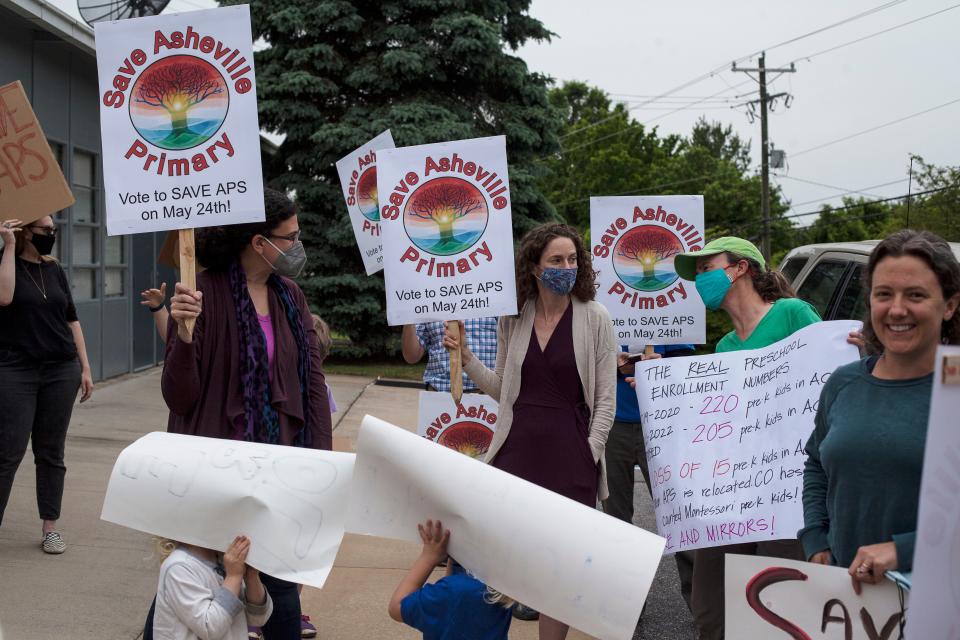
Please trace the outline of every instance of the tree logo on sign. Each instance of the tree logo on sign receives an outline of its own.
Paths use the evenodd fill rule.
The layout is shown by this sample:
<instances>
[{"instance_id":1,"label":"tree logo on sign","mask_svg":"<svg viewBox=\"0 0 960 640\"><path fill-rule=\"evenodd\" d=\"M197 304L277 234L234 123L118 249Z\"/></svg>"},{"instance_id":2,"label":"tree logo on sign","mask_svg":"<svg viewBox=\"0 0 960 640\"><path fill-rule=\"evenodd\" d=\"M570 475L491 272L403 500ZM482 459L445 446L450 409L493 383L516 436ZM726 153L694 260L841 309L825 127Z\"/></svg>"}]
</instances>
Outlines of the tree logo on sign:
<instances>
[{"instance_id":1,"label":"tree logo on sign","mask_svg":"<svg viewBox=\"0 0 960 640\"><path fill-rule=\"evenodd\" d=\"M218 70L205 60L189 55L174 55L154 62L139 77L133 87L129 110L131 122L137 131L144 139L158 147L169 150L179 150L193 148L206 142L219 130L225 119L229 108L229 93L226 83Z\"/></svg>"},{"instance_id":2,"label":"tree logo on sign","mask_svg":"<svg viewBox=\"0 0 960 640\"><path fill-rule=\"evenodd\" d=\"M627 231L616 243L613 253L613 265L619 279L625 284L636 290L648 292L666 288L678 279L673 264L673 257L683 251L681 240L671 230L655 225L641 225Z\"/></svg>"},{"instance_id":3,"label":"tree logo on sign","mask_svg":"<svg viewBox=\"0 0 960 640\"><path fill-rule=\"evenodd\" d=\"M369 220L376 222L380 220L377 185L377 170L375 165L364 171L360 176L357 183L357 205L363 216Z\"/></svg>"},{"instance_id":4,"label":"tree logo on sign","mask_svg":"<svg viewBox=\"0 0 960 640\"><path fill-rule=\"evenodd\" d=\"M437 439L437 443L474 458L482 458L486 455L493 437L493 431L481 423L469 421L462 421L451 425L442 432Z\"/></svg>"},{"instance_id":5,"label":"tree logo on sign","mask_svg":"<svg viewBox=\"0 0 960 640\"><path fill-rule=\"evenodd\" d=\"M420 249L434 255L447 256L465 251L475 244L484 233L488 219L488 209L486 200L478 188L466 181L455 177L440 177L425 183L410 196L404 210L404 228L411 241Z\"/></svg>"}]
</instances>

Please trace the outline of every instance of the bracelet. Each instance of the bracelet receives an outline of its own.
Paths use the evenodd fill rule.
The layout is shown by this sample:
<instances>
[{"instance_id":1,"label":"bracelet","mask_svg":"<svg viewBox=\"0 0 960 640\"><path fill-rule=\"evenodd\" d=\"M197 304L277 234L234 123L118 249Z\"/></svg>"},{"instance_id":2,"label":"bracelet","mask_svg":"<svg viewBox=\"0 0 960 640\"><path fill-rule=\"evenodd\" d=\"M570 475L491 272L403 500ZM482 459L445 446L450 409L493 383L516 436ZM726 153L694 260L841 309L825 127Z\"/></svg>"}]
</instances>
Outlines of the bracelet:
<instances>
[{"instance_id":1,"label":"bracelet","mask_svg":"<svg viewBox=\"0 0 960 640\"><path fill-rule=\"evenodd\" d=\"M161 304L155 307L148 307L148 308L152 313L156 313L165 308L165 307L164 303L161 303Z\"/></svg>"}]
</instances>

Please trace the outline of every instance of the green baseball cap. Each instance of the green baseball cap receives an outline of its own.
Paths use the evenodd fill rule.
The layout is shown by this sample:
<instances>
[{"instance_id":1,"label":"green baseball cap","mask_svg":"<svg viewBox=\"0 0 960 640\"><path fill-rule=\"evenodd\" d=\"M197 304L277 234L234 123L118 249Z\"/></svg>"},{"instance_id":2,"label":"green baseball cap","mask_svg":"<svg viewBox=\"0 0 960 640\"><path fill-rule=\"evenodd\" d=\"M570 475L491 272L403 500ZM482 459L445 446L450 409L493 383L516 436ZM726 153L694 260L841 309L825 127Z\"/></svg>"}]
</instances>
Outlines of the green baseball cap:
<instances>
[{"instance_id":1,"label":"green baseball cap","mask_svg":"<svg viewBox=\"0 0 960 640\"><path fill-rule=\"evenodd\" d=\"M705 245L702 250L678 254L674 257L674 269L680 278L691 281L695 280L696 274L696 263L698 258L705 257L727 252L743 258L754 260L764 269L766 269L765 259L757 247L749 241L738 237L721 237L713 240Z\"/></svg>"}]
</instances>

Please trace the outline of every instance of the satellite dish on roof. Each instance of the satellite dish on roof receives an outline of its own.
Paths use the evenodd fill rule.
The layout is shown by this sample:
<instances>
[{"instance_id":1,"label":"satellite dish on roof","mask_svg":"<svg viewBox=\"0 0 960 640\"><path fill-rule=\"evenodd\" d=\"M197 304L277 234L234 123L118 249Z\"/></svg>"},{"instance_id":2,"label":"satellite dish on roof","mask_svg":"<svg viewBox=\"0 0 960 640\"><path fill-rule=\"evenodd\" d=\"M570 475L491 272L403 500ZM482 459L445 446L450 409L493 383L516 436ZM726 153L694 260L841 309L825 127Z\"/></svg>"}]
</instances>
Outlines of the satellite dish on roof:
<instances>
[{"instance_id":1,"label":"satellite dish on roof","mask_svg":"<svg viewBox=\"0 0 960 640\"><path fill-rule=\"evenodd\" d=\"M83 20L92 27L96 22L109 21L138 17L159 15L168 4L170 0L78 0L78 8Z\"/></svg>"}]
</instances>

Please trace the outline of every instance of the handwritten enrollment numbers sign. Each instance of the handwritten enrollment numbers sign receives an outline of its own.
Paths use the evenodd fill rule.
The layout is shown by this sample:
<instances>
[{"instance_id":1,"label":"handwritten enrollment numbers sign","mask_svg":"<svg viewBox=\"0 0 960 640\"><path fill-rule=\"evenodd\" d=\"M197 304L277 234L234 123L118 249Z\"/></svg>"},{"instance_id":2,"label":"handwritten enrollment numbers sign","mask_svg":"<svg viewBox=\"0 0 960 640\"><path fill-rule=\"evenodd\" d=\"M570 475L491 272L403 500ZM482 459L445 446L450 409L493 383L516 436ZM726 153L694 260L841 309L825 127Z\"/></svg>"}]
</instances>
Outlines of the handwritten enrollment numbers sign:
<instances>
[{"instance_id":1,"label":"handwritten enrollment numbers sign","mask_svg":"<svg viewBox=\"0 0 960 640\"><path fill-rule=\"evenodd\" d=\"M635 378L658 530L667 540L666 550L672 552L738 543L793 538L803 525L802 492L806 442L813 430L815 414L823 386L837 367L857 359L860 354L846 340L848 333L861 325L851 321L832 321L813 324L766 348L701 356L656 360L637 364Z\"/></svg>"},{"instance_id":2,"label":"handwritten enrollment numbers sign","mask_svg":"<svg viewBox=\"0 0 960 640\"><path fill-rule=\"evenodd\" d=\"M27 224L71 206L75 200L55 158L20 81L0 86L0 220L19 219Z\"/></svg>"},{"instance_id":3,"label":"handwritten enrollment numbers sign","mask_svg":"<svg viewBox=\"0 0 960 640\"><path fill-rule=\"evenodd\" d=\"M388 324L392 326L422 322L510 315L517 313L516 302L511 207L504 135L379 151L377 177L383 245Z\"/></svg>"},{"instance_id":4,"label":"handwritten enrollment numbers sign","mask_svg":"<svg viewBox=\"0 0 960 640\"><path fill-rule=\"evenodd\" d=\"M395 147L391 132L387 130L353 151L336 163L344 198L367 275L372 275L383 268L383 259L381 243L380 212L378 203L377 178L377 152L382 149Z\"/></svg>"},{"instance_id":5,"label":"handwritten enrollment numbers sign","mask_svg":"<svg viewBox=\"0 0 960 640\"><path fill-rule=\"evenodd\" d=\"M673 267L674 255L701 249L704 243L704 208L702 196L625 196L621 197L594 197L590 198L592 257L598 285L597 300L606 307L614 324L615 333L620 344L640 342L647 344L702 344L706 342L705 308L692 282L680 279Z\"/></svg>"},{"instance_id":6,"label":"handwritten enrollment numbers sign","mask_svg":"<svg viewBox=\"0 0 960 640\"><path fill-rule=\"evenodd\" d=\"M109 235L180 229L260 221L264 220L260 144L250 18L247 4L207 10L98 23L96 32L107 227Z\"/></svg>"}]
</instances>

